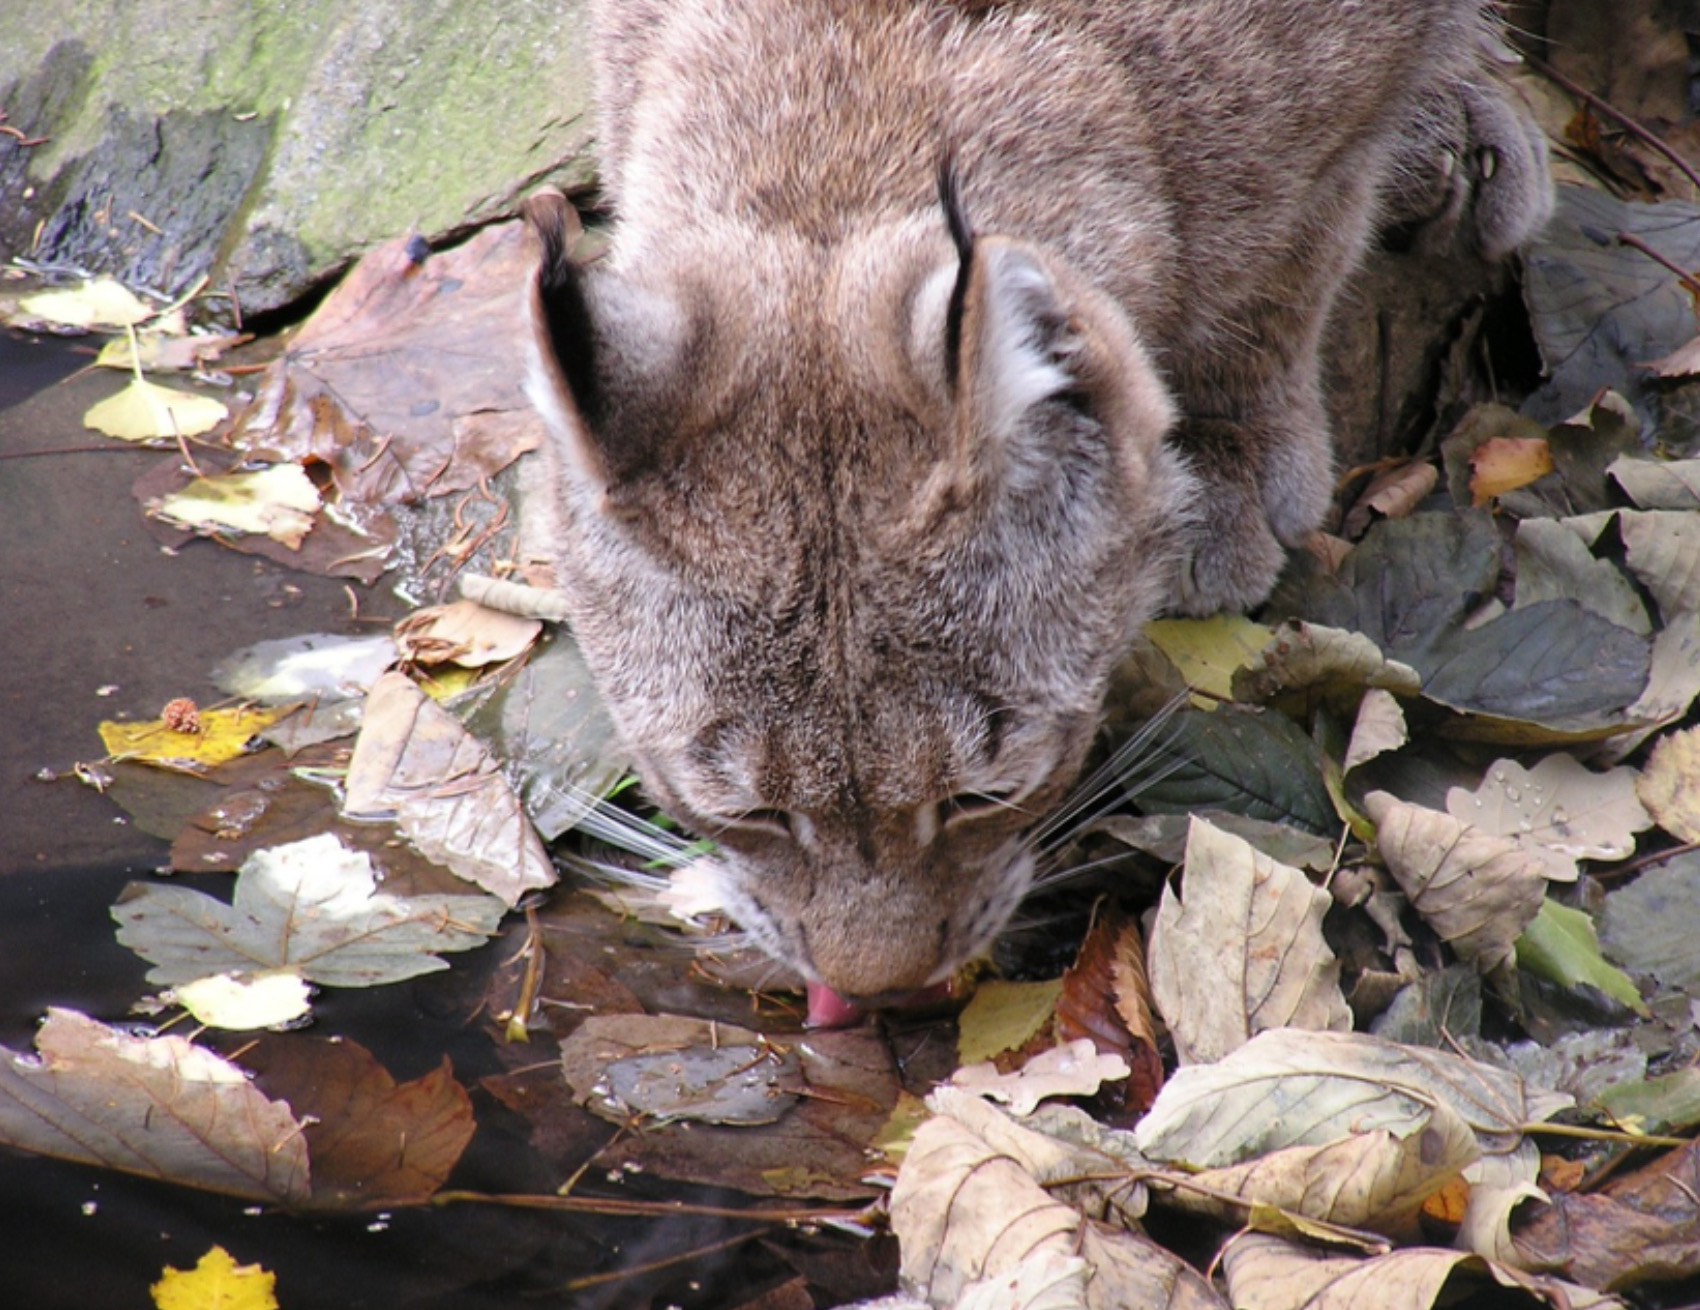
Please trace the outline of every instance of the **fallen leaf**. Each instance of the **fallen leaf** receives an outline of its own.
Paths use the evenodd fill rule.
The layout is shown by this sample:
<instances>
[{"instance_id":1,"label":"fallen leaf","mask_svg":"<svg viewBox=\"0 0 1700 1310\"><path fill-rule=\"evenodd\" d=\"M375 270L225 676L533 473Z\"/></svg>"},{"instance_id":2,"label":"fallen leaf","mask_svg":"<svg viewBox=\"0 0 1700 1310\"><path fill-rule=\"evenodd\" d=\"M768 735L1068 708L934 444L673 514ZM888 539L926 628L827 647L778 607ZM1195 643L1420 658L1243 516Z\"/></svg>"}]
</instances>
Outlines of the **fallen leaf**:
<instances>
[{"instance_id":1,"label":"fallen leaf","mask_svg":"<svg viewBox=\"0 0 1700 1310\"><path fill-rule=\"evenodd\" d=\"M1657 359L1645 362L1641 366L1661 377L1668 378L1689 377L1700 373L1700 337L1695 337L1672 352Z\"/></svg>"},{"instance_id":2,"label":"fallen leaf","mask_svg":"<svg viewBox=\"0 0 1700 1310\"><path fill-rule=\"evenodd\" d=\"M1639 510L1691 510L1700 508L1700 459L1664 460L1622 456L1608 466L1607 472Z\"/></svg>"},{"instance_id":3,"label":"fallen leaf","mask_svg":"<svg viewBox=\"0 0 1700 1310\"><path fill-rule=\"evenodd\" d=\"M365 505L407 502L475 488L541 441L541 422L523 395L521 299L533 257L519 222L486 227L461 246L415 259L409 239L399 238L373 249L343 278L260 381L254 402L237 417L229 441L252 459L323 463L342 501Z\"/></svg>"},{"instance_id":4,"label":"fallen leaf","mask_svg":"<svg viewBox=\"0 0 1700 1310\"><path fill-rule=\"evenodd\" d=\"M422 664L452 663L474 668L513 659L531 647L542 631L542 623L535 619L521 618L466 600L458 600L447 605L427 607L413 612L396 626L396 644L406 660Z\"/></svg>"},{"instance_id":5,"label":"fallen leaf","mask_svg":"<svg viewBox=\"0 0 1700 1310\"><path fill-rule=\"evenodd\" d=\"M251 706L239 706L228 709L200 711L200 732L173 731L161 720L138 722L102 721L98 727L102 741L110 757L199 772L242 756L249 752L249 743L283 716L283 710Z\"/></svg>"},{"instance_id":6,"label":"fallen leaf","mask_svg":"<svg viewBox=\"0 0 1700 1310\"><path fill-rule=\"evenodd\" d=\"M1515 543L1517 563L1515 606L1520 608L1550 600L1571 600L1615 626L1646 636L1652 630L1647 611L1632 583L1610 559L1596 559L1580 536L1559 519L1528 519L1519 524Z\"/></svg>"},{"instance_id":7,"label":"fallen leaf","mask_svg":"<svg viewBox=\"0 0 1700 1310\"><path fill-rule=\"evenodd\" d=\"M167 387L136 377L119 393L92 406L83 416L85 426L111 436L130 441L155 441L198 436L210 431L229 416L228 408L216 398Z\"/></svg>"},{"instance_id":8,"label":"fallen leaf","mask_svg":"<svg viewBox=\"0 0 1700 1310\"><path fill-rule=\"evenodd\" d=\"M1339 963L1322 936L1322 920L1333 901L1299 870L1274 861L1243 840L1194 817L1189 832L1183 885L1184 901L1166 884L1151 933L1150 974L1153 999L1173 1038L1181 1065L1215 1062L1265 1029L1284 1027L1349 1030L1352 1016L1339 989Z\"/></svg>"},{"instance_id":9,"label":"fallen leaf","mask_svg":"<svg viewBox=\"0 0 1700 1310\"><path fill-rule=\"evenodd\" d=\"M1690 728L1664 735L1654 746L1637 784L1639 798L1658 825L1684 843L1700 842L1700 728Z\"/></svg>"},{"instance_id":10,"label":"fallen leaf","mask_svg":"<svg viewBox=\"0 0 1700 1310\"><path fill-rule=\"evenodd\" d=\"M1595 1105L1605 1112L1617 1126L1631 1132L1666 1135L1689 1130L1700 1123L1700 1067L1692 1065L1669 1074L1615 1085L1601 1091Z\"/></svg>"},{"instance_id":11,"label":"fallen leaf","mask_svg":"<svg viewBox=\"0 0 1700 1310\"><path fill-rule=\"evenodd\" d=\"M204 1026L239 1031L275 1027L294 1022L310 1012L310 988L303 978L293 973L276 973L242 978L227 974L217 974L180 985L168 992L168 999L180 1005Z\"/></svg>"},{"instance_id":12,"label":"fallen leaf","mask_svg":"<svg viewBox=\"0 0 1700 1310\"><path fill-rule=\"evenodd\" d=\"M1236 1310L1287 1310L1301 1306L1309 1310L1420 1310L1447 1305L1474 1286L1498 1306L1551 1306L1558 1310L1601 1310L1622 1305L1614 1298L1552 1278L1531 1274L1468 1253L1429 1247L1414 1247L1368 1258L1331 1253L1259 1233L1245 1233L1229 1240L1221 1264Z\"/></svg>"},{"instance_id":13,"label":"fallen leaf","mask_svg":"<svg viewBox=\"0 0 1700 1310\"><path fill-rule=\"evenodd\" d=\"M1629 568L1653 596L1666 623L1682 615L1700 614L1700 517L1687 510L1620 511L1617 518Z\"/></svg>"},{"instance_id":14,"label":"fallen leaf","mask_svg":"<svg viewBox=\"0 0 1700 1310\"><path fill-rule=\"evenodd\" d=\"M1239 701L1275 702L1304 711L1319 703L1346 708L1356 705L1366 689L1377 688L1411 696L1421 691L1422 679L1414 668L1386 657L1373 641L1361 634L1295 620L1274 631L1265 646L1232 676L1233 697Z\"/></svg>"},{"instance_id":15,"label":"fallen leaf","mask_svg":"<svg viewBox=\"0 0 1700 1310\"><path fill-rule=\"evenodd\" d=\"M553 885L557 875L517 797L492 755L451 714L432 703L404 674L392 672L379 676L367 698L362 725L349 766L343 812L350 819L392 819L421 853L514 906L527 890Z\"/></svg>"},{"instance_id":16,"label":"fallen leaf","mask_svg":"<svg viewBox=\"0 0 1700 1310\"><path fill-rule=\"evenodd\" d=\"M261 1095L240 1070L212 1052L178 1036L137 1037L113 1029L75 1011L53 1007L38 1032L34 1057L0 1049L0 1140L20 1149L273 1204L296 1205L308 1197L308 1156L300 1125L288 1106Z\"/></svg>"},{"instance_id":17,"label":"fallen leaf","mask_svg":"<svg viewBox=\"0 0 1700 1310\"><path fill-rule=\"evenodd\" d=\"M1089 1096L1096 1093L1103 1082L1127 1078L1131 1068L1119 1055L1101 1055L1090 1039L1082 1038L1033 1055L1016 1073L1000 1073L991 1062L968 1065L958 1070L951 1079L953 1086L1005 1103L1018 1118L1032 1113L1042 1099L1054 1096Z\"/></svg>"},{"instance_id":18,"label":"fallen leaf","mask_svg":"<svg viewBox=\"0 0 1700 1310\"><path fill-rule=\"evenodd\" d=\"M158 309L141 300L119 282L109 277L100 277L85 282L77 287L45 291L21 298L18 306L24 317L69 327L88 329L115 330L137 325L154 316Z\"/></svg>"},{"instance_id":19,"label":"fallen leaf","mask_svg":"<svg viewBox=\"0 0 1700 1310\"><path fill-rule=\"evenodd\" d=\"M1205 619L1159 619L1147 624L1145 638L1164 653L1185 678L1188 685L1218 700L1232 700L1232 673L1262 650L1272 636L1269 629L1240 615L1224 614Z\"/></svg>"},{"instance_id":20,"label":"fallen leaf","mask_svg":"<svg viewBox=\"0 0 1700 1310\"><path fill-rule=\"evenodd\" d=\"M1408 731L1402 707L1391 692L1372 687L1364 693L1345 755L1342 760L1342 772L1347 773L1376 757L1402 747L1408 740Z\"/></svg>"},{"instance_id":21,"label":"fallen leaf","mask_svg":"<svg viewBox=\"0 0 1700 1310\"><path fill-rule=\"evenodd\" d=\"M396 658L396 645L389 636L347 637L322 633L309 633L259 642L225 657L213 669L212 677L221 690L234 697L270 704L339 699L363 695Z\"/></svg>"},{"instance_id":22,"label":"fallen leaf","mask_svg":"<svg viewBox=\"0 0 1700 1310\"><path fill-rule=\"evenodd\" d=\"M1121 1082L1117 1108L1120 1114L1144 1112L1163 1082L1163 1064L1152 1010L1147 967L1138 923L1116 905L1101 906L1072 964L1062 977L1062 988L1055 1005L1054 1028L1059 1043L1088 1038L1101 1054L1117 1054L1129 1065L1130 1075Z\"/></svg>"},{"instance_id":23,"label":"fallen leaf","mask_svg":"<svg viewBox=\"0 0 1700 1310\"><path fill-rule=\"evenodd\" d=\"M309 1208L324 1210L365 1210L424 1203L444 1185L472 1137L476 1126L471 1098L455 1079L448 1057L422 1076L399 1084L365 1047L344 1038L319 1039L294 1034L262 1039L239 1056L267 1094L284 1099L305 1124L305 1135L314 1170Z\"/></svg>"},{"instance_id":24,"label":"fallen leaf","mask_svg":"<svg viewBox=\"0 0 1700 1310\"><path fill-rule=\"evenodd\" d=\"M155 984L175 985L221 973L245 974L286 969L311 982L329 986L375 986L448 968L447 962L433 952L466 950L481 944L495 929L505 908L497 898L476 895L400 897L377 891L369 856L345 848L334 836L324 835L255 853L241 866L231 905L188 888L136 882L128 885L111 912L120 925L118 940L154 964L147 976Z\"/></svg>"},{"instance_id":25,"label":"fallen leaf","mask_svg":"<svg viewBox=\"0 0 1700 1310\"><path fill-rule=\"evenodd\" d=\"M1546 892L1545 864L1512 838L1497 836L1465 824L1448 814L1405 803L1379 790L1364 797L1363 810L1377 826L1377 848L1414 908L1459 954L1486 974L1511 961L1516 940L1538 912Z\"/></svg>"},{"instance_id":26,"label":"fallen leaf","mask_svg":"<svg viewBox=\"0 0 1700 1310\"><path fill-rule=\"evenodd\" d=\"M1020 1050L1050 1024L1063 986L1061 978L1036 982L1016 982L994 979L981 984L963 1010L958 1025L957 1057L962 1064L972 1064L990 1060L1007 1052Z\"/></svg>"},{"instance_id":27,"label":"fallen leaf","mask_svg":"<svg viewBox=\"0 0 1700 1310\"><path fill-rule=\"evenodd\" d=\"M277 1310L278 1304L275 1295L275 1275L257 1264L240 1266L222 1246L215 1246L202 1256L193 1269L185 1271L167 1265L160 1280L149 1290L157 1310Z\"/></svg>"},{"instance_id":28,"label":"fallen leaf","mask_svg":"<svg viewBox=\"0 0 1700 1310\"><path fill-rule=\"evenodd\" d=\"M211 333L184 336L151 331L108 341L102 348L95 360L97 366L127 371L139 369L148 372L184 372L197 370L215 361L225 352L253 339L252 334L227 334Z\"/></svg>"},{"instance_id":29,"label":"fallen leaf","mask_svg":"<svg viewBox=\"0 0 1700 1310\"><path fill-rule=\"evenodd\" d=\"M1662 987L1694 997L1700 994L1700 952L1695 949L1695 930L1700 921L1700 854L1685 852L1641 872L1633 882L1608 892L1599 920L1599 933L1611 957L1635 972L1652 975Z\"/></svg>"},{"instance_id":30,"label":"fallen leaf","mask_svg":"<svg viewBox=\"0 0 1700 1310\"><path fill-rule=\"evenodd\" d=\"M1548 441L1541 439L1499 437L1490 439L1477 448L1470 460L1473 475L1471 481L1472 505L1479 507L1509 491L1525 486L1552 471L1554 466Z\"/></svg>"},{"instance_id":31,"label":"fallen leaf","mask_svg":"<svg viewBox=\"0 0 1700 1310\"><path fill-rule=\"evenodd\" d=\"M1348 538L1357 539L1377 518L1397 518L1411 515L1439 482L1439 468L1427 459L1406 461L1377 473L1367 485L1345 517L1342 530Z\"/></svg>"},{"instance_id":32,"label":"fallen leaf","mask_svg":"<svg viewBox=\"0 0 1700 1310\"><path fill-rule=\"evenodd\" d=\"M167 522L203 533L235 532L266 536L295 551L313 528L321 502L317 487L298 464L277 464L259 470L219 474L195 478L185 489L148 505L149 512Z\"/></svg>"},{"instance_id":33,"label":"fallen leaf","mask_svg":"<svg viewBox=\"0 0 1700 1310\"><path fill-rule=\"evenodd\" d=\"M1637 798L1638 774L1631 768L1617 768L1595 773L1567 754L1547 755L1531 770L1508 758L1493 763L1474 793L1456 786L1447 793L1447 811L1456 819L1487 833L1514 838L1545 862L1549 879L1572 882L1578 877L1577 859L1617 860L1629 857L1636 849L1636 833L1650 827L1653 821Z\"/></svg>"},{"instance_id":34,"label":"fallen leaf","mask_svg":"<svg viewBox=\"0 0 1700 1310\"><path fill-rule=\"evenodd\" d=\"M1585 982L1644 1016L1649 1010L1632 980L1604 959L1592 919L1585 912L1544 899L1540 911L1516 943L1516 958L1519 969L1569 988Z\"/></svg>"}]
</instances>

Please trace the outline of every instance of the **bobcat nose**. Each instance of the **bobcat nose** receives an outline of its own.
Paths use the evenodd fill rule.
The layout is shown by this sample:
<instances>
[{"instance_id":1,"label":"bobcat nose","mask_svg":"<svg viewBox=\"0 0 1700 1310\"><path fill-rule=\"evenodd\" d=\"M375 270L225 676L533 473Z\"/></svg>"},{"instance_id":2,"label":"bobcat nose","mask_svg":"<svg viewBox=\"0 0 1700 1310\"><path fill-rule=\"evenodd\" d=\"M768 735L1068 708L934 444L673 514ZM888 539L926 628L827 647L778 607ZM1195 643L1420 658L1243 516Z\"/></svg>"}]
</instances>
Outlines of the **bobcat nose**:
<instances>
[{"instance_id":1,"label":"bobcat nose","mask_svg":"<svg viewBox=\"0 0 1700 1310\"><path fill-rule=\"evenodd\" d=\"M887 1009L906 1010L935 1005L953 998L955 994L954 980L947 980L918 990L895 990L860 996L845 996L822 984L812 982L807 988L808 1004L806 1026L815 1029L843 1028L858 1023L869 1011Z\"/></svg>"}]
</instances>

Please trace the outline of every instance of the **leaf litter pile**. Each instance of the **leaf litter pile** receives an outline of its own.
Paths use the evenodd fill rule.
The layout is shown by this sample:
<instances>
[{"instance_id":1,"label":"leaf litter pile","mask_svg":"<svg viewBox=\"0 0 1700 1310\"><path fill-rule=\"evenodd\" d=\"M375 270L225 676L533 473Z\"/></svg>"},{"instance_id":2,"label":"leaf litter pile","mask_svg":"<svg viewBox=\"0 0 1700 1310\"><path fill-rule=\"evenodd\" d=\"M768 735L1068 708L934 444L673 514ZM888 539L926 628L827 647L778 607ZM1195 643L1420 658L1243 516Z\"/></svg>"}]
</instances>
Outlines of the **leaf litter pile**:
<instances>
[{"instance_id":1,"label":"leaf litter pile","mask_svg":"<svg viewBox=\"0 0 1700 1310\"><path fill-rule=\"evenodd\" d=\"M726 1232L631 1269L555 1257L555 1295L619 1286L614 1304L673 1304L690 1257L731 1250L740 1275L714 1305L828 1306L891 1290L891 1241L822 1257L821 1228L894 1235L904 1306L1660 1306L1700 1285L1700 725L1699 287L1671 270L1700 267L1700 208L1645 143L1547 79L1528 79L1561 146L1561 212L1526 260L1526 299L1548 378L1520 409L1456 398L1425 446L1355 482L1342 533L1299 557L1258 617L1156 622L1109 707L1116 734L1144 722L1144 749L1049 847L1051 928L1015 933L957 1016L905 1015L847 1030L803 1032L799 997L692 896L694 845L645 811L569 634L550 626L549 578L519 526L524 470L541 432L519 393L519 296L531 256L517 224L496 226L443 253L401 239L366 256L264 372L245 406L219 416L143 373L205 366L218 352L102 286L23 311L109 329L130 385L89 426L169 448L136 492L153 520L334 577L389 578L422 606L387 637L316 636L238 652L218 671L229 705L170 704L157 722L101 724L107 757L79 771L171 841L172 871L233 875L222 898L157 879L131 884L112 908L119 940L150 966L136 1017L50 1010L32 1049L0 1058L0 1140L21 1149L308 1213L458 1204L550 1210L567 1229L587 1216L715 1216ZM501 943L477 1013L504 1070L465 1086L449 1062L401 1084L359 1044L302 1030L327 989L377 987L456 968L456 953ZM523 1122L551 1186L508 1195L466 1191L453 1176L483 1116L499 1107ZM214 1248L194 1271L168 1270L154 1297L237 1280L272 1305L269 1276Z\"/></svg>"}]
</instances>

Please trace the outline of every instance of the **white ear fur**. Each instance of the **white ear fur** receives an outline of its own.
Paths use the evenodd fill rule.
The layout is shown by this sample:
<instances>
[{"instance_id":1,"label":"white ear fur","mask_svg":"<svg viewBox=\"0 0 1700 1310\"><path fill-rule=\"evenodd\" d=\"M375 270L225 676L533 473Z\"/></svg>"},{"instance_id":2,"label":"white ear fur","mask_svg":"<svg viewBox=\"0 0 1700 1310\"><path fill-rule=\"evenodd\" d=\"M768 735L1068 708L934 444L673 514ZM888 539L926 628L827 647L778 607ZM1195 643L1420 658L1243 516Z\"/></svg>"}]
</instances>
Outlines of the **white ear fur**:
<instances>
[{"instance_id":1,"label":"white ear fur","mask_svg":"<svg viewBox=\"0 0 1700 1310\"><path fill-rule=\"evenodd\" d=\"M1064 330L1065 318L1049 277L1031 256L1002 242L983 241L975 256L985 261L982 289L977 306L978 347L970 384L974 389L972 402L977 424L985 436L1008 444L1029 410L1070 387L1072 379L1058 362L1052 348L1057 332Z\"/></svg>"}]
</instances>

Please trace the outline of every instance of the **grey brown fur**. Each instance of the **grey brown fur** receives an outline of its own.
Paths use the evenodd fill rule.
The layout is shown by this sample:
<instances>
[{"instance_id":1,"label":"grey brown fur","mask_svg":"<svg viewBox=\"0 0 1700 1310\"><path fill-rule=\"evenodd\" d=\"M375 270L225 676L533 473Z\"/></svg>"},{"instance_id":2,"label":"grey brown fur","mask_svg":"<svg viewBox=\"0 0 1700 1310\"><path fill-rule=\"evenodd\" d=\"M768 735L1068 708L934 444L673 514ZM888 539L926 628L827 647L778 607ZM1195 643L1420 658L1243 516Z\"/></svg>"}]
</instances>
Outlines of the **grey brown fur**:
<instances>
[{"instance_id":1,"label":"grey brown fur","mask_svg":"<svg viewBox=\"0 0 1700 1310\"><path fill-rule=\"evenodd\" d=\"M999 931L1031 879L1023 835L1071 784L1093 733L1108 672L1149 616L1254 605L1329 505L1331 461L1318 381L1317 342L1332 299L1384 217L1430 217L1494 257L1515 247L1547 212L1543 148L1492 84L1484 51L1492 29L1474 0L1048 0L992 5L895 0L604 0L595 29L604 177L619 219L609 259L585 272L568 265L559 197L529 207L545 251L533 303L540 347L533 392L553 427L555 560L579 639L651 793L678 818L721 844L716 871L729 910L773 953L844 996L876 999L934 983ZM940 163L955 180L972 237L961 257L940 202Z\"/></svg>"}]
</instances>

